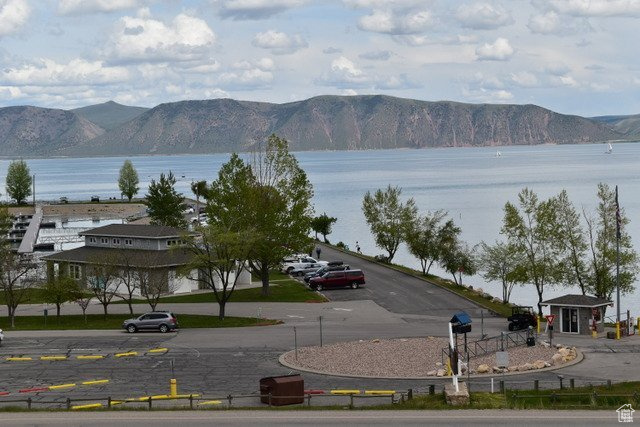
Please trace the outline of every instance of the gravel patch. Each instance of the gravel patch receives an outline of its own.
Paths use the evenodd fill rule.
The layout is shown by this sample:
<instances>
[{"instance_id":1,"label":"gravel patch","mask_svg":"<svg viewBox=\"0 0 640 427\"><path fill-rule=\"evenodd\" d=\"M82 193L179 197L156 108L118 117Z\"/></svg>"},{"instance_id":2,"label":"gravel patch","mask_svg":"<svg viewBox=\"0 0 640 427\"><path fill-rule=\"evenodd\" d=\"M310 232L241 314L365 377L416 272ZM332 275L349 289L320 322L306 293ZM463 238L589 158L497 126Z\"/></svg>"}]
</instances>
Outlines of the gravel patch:
<instances>
[{"instance_id":1,"label":"gravel patch","mask_svg":"<svg viewBox=\"0 0 640 427\"><path fill-rule=\"evenodd\" d=\"M299 348L297 361L293 351L286 353L283 360L287 363L301 368L342 375L392 377L427 377L428 373L441 368L442 348L448 346L448 339L437 337L379 340L365 340L332 344L321 347L309 347ZM537 345L530 347L525 346L508 349L510 366L521 365L539 360L551 362L551 358L557 350ZM480 364L495 365L495 353L470 359L471 370L475 370Z\"/></svg>"}]
</instances>

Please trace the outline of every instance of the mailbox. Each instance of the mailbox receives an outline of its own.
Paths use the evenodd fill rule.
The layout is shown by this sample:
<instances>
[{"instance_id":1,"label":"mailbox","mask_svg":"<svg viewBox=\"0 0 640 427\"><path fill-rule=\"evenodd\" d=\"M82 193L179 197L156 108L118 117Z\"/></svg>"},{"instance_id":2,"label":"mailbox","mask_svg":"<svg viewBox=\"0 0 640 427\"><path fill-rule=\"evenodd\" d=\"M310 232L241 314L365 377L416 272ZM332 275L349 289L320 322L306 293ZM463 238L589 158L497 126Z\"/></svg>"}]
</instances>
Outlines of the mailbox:
<instances>
[{"instance_id":1,"label":"mailbox","mask_svg":"<svg viewBox=\"0 0 640 427\"><path fill-rule=\"evenodd\" d=\"M471 332L471 325L472 321L469 315L465 312L459 312L454 315L450 321L452 325L452 329L454 333L460 334L464 334L470 332Z\"/></svg>"}]
</instances>

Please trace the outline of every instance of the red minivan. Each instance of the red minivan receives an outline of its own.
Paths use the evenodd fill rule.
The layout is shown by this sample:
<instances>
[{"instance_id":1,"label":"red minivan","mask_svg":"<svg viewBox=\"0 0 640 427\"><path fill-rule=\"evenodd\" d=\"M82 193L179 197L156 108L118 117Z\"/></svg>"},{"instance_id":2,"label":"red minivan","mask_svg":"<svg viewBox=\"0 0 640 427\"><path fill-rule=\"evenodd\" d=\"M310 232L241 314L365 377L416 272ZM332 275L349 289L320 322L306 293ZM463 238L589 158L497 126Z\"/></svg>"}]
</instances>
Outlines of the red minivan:
<instances>
[{"instance_id":1,"label":"red minivan","mask_svg":"<svg viewBox=\"0 0 640 427\"><path fill-rule=\"evenodd\" d=\"M324 289L328 289L342 287L351 287L352 289L356 289L360 286L365 284L364 274L362 270L348 270L344 271L331 271L324 274L323 276L311 278L308 285L313 289L320 291Z\"/></svg>"}]
</instances>

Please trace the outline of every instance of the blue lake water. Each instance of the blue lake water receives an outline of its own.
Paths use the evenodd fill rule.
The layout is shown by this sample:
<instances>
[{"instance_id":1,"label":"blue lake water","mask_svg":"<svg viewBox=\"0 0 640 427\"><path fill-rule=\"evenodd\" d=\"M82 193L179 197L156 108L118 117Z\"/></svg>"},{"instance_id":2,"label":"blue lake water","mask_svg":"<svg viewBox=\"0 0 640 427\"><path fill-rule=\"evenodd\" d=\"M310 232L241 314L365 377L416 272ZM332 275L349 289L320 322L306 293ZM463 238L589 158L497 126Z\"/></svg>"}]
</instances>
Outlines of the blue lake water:
<instances>
[{"instance_id":1,"label":"blue lake water","mask_svg":"<svg viewBox=\"0 0 640 427\"><path fill-rule=\"evenodd\" d=\"M606 148L603 144L586 145L493 147L335 152L301 152L295 154L314 185L314 203L317 214L324 212L339 219L329 237L332 242L342 241L354 249L357 240L365 253L375 254L384 252L375 246L361 211L362 198L366 192L391 185L403 188L403 196L415 198L420 211L443 209L462 227L464 239L472 246L483 240L489 242L498 239L502 220L502 208L507 201L515 202L519 191L525 187L531 188L542 198L553 196L565 188L578 209L593 210L597 204L596 187L600 181L619 187L621 204L631 221L629 228L636 249L640 251L640 143L615 144L613 154L604 154ZM31 171L36 177L36 195L38 200L54 200L66 195L70 200L85 199L94 194L102 198L119 197L117 182L119 170L126 157L107 157L103 158L64 158L27 160ZM171 170L178 179L177 189L190 197L190 182L197 180L214 180L221 164L228 160L228 154L131 157L140 177L142 196L151 179ZM514 288L512 300L533 305L538 301L532 288ZM481 277L462 278L465 283L480 287L496 296L501 295L499 284L485 282ZM640 289L623 300L622 307L640 315ZM417 268L419 264L402 246L394 261ZM565 293L568 289L547 289L545 297L551 297ZM0 160L0 177L3 183L9 160ZM503 154L496 158L497 149Z\"/></svg>"}]
</instances>

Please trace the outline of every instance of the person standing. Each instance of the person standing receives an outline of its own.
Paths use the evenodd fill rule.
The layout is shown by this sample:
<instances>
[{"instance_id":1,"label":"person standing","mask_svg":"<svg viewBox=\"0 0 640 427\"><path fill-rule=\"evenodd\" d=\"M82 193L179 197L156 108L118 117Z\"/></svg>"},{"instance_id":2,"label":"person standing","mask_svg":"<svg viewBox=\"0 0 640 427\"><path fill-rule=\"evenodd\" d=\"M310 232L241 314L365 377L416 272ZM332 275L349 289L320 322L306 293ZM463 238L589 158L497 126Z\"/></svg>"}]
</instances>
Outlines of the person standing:
<instances>
[{"instance_id":1,"label":"person standing","mask_svg":"<svg viewBox=\"0 0 640 427\"><path fill-rule=\"evenodd\" d=\"M358 241L356 241L356 250L358 254L362 254L360 246Z\"/></svg>"},{"instance_id":2,"label":"person standing","mask_svg":"<svg viewBox=\"0 0 640 427\"><path fill-rule=\"evenodd\" d=\"M321 251L321 249L318 245L315 250L318 261L320 259Z\"/></svg>"}]
</instances>

